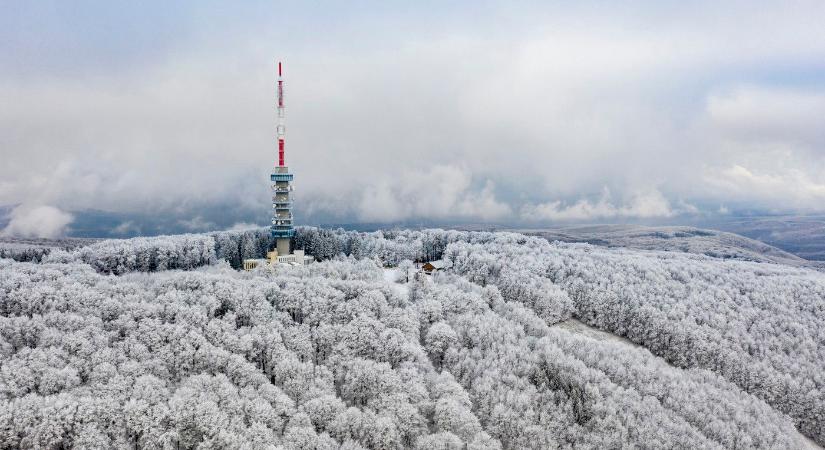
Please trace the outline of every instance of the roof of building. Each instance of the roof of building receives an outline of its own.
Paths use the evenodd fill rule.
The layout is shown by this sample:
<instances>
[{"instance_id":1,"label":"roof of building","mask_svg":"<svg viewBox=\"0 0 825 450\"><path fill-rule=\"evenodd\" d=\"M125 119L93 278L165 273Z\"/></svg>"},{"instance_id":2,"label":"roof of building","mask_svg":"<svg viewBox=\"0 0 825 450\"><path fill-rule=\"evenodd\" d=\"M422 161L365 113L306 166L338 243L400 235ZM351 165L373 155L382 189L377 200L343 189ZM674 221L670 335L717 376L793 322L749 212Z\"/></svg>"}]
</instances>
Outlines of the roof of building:
<instances>
[{"instance_id":1,"label":"roof of building","mask_svg":"<svg viewBox=\"0 0 825 450\"><path fill-rule=\"evenodd\" d=\"M433 261L430 261L429 264L431 265L436 269L444 269L452 267L452 265L449 261L441 260L437 260Z\"/></svg>"}]
</instances>

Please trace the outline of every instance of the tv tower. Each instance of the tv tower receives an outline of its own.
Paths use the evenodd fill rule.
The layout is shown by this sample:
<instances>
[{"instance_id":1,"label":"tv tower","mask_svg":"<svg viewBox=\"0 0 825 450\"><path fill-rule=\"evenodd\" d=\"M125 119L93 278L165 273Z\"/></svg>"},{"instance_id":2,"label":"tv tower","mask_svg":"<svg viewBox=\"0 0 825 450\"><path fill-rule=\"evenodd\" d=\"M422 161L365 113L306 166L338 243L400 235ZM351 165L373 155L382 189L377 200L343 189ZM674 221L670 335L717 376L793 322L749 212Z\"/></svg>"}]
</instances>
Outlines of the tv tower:
<instances>
[{"instance_id":1,"label":"tv tower","mask_svg":"<svg viewBox=\"0 0 825 450\"><path fill-rule=\"evenodd\" d=\"M291 239L294 235L292 208L292 185L293 177L285 163L285 128L284 123L285 115L284 92L284 84L282 76L282 63L278 61L277 100L277 119L278 163L271 174L272 188L272 207L271 236L275 238L277 255L282 256L289 255Z\"/></svg>"},{"instance_id":2,"label":"tv tower","mask_svg":"<svg viewBox=\"0 0 825 450\"><path fill-rule=\"evenodd\" d=\"M270 232L275 241L275 248L267 252L266 259L244 259L243 264L244 270L253 270L264 263L270 267L280 264L302 265L312 263L315 259L310 255L306 255L303 249L291 252L291 240L295 233L293 225L292 206L292 185L293 177L285 163L285 130L284 121L285 115L284 92L284 85L282 75L282 63L278 61L277 100L277 125L276 130L278 145L278 161L271 174L272 200L272 215Z\"/></svg>"}]
</instances>

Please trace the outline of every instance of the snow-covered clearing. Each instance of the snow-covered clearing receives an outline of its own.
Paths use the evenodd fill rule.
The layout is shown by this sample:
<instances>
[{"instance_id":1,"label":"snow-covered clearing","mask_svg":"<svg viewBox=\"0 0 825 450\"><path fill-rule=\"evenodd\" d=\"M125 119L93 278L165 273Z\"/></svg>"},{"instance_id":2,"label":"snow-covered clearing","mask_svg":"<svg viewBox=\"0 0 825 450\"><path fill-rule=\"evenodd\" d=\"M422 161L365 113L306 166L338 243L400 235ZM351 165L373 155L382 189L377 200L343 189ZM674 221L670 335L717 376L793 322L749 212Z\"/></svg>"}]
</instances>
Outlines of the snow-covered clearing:
<instances>
[{"instance_id":1,"label":"snow-covered clearing","mask_svg":"<svg viewBox=\"0 0 825 450\"><path fill-rule=\"evenodd\" d=\"M391 284L396 291L402 296L406 297L409 292L409 286L405 283L401 283L397 282L400 276L400 272L398 268L383 268L383 277L385 281Z\"/></svg>"},{"instance_id":2,"label":"snow-covered clearing","mask_svg":"<svg viewBox=\"0 0 825 450\"><path fill-rule=\"evenodd\" d=\"M630 348L642 348L638 344L634 343L627 338L597 329L586 324L576 319L571 319L557 323L554 326L582 336L601 341L607 341L621 343L626 345Z\"/></svg>"},{"instance_id":3,"label":"snow-covered clearing","mask_svg":"<svg viewBox=\"0 0 825 450\"><path fill-rule=\"evenodd\" d=\"M384 268L383 271L383 277L385 281L395 283L398 277L399 271L397 268Z\"/></svg>"}]
</instances>

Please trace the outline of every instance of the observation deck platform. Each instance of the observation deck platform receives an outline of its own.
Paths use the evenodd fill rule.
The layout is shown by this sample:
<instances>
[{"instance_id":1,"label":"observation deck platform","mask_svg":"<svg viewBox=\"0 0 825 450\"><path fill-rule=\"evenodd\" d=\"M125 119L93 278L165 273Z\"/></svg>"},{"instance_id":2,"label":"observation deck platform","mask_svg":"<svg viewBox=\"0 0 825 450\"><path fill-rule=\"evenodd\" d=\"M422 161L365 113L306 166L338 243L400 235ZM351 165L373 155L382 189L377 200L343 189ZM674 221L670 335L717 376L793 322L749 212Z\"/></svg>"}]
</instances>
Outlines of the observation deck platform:
<instances>
[{"instance_id":1,"label":"observation deck platform","mask_svg":"<svg viewBox=\"0 0 825 450\"><path fill-rule=\"evenodd\" d=\"M289 173L272 173L271 176L271 181L272 181L279 182L277 181L289 182L293 181L293 174Z\"/></svg>"}]
</instances>

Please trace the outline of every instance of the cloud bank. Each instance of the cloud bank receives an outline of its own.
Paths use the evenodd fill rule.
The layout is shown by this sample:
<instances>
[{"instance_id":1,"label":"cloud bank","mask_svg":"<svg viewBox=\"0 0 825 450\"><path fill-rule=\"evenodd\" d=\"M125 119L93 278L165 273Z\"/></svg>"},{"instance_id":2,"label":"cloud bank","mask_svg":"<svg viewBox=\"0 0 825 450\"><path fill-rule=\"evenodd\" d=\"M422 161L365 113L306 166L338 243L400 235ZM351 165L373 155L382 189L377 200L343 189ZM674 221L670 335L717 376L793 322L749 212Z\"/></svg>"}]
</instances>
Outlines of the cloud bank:
<instances>
[{"instance_id":1,"label":"cloud bank","mask_svg":"<svg viewBox=\"0 0 825 450\"><path fill-rule=\"evenodd\" d=\"M44 205L37 206L21 205L12 210L10 220L6 227L0 233L3 236L31 237L40 238L56 238L64 235L66 228L73 220L72 215L52 206Z\"/></svg>"},{"instance_id":2,"label":"cloud bank","mask_svg":"<svg viewBox=\"0 0 825 450\"><path fill-rule=\"evenodd\" d=\"M688 206L685 211L677 211L672 208L669 201L658 191L639 192L632 195L628 202L617 206L611 200L610 192L606 189L600 199L596 202L592 202L586 199L582 199L571 205L564 205L560 200L537 205L526 205L521 216L528 221L586 221L621 218L669 218L680 212L695 212L695 207Z\"/></svg>"},{"instance_id":3,"label":"cloud bank","mask_svg":"<svg viewBox=\"0 0 825 450\"><path fill-rule=\"evenodd\" d=\"M825 172L825 65L825 37L818 19L825 15L822 2L742 2L682 5L643 1L620 7L598 3L555 5L454 4L430 8L373 3L368 9L312 5L275 8L250 4L229 8L182 6L169 11L157 4L67 12L61 3L15 6L0 25L0 102L0 204L52 205L64 211L92 209L168 217L186 231L268 221L268 171L274 160L274 59L286 60L287 160L296 175L296 214L302 223L426 220L525 222L643 219L719 213L720 208L822 213ZM26 22L44 26L36 37L26 32ZM124 230L141 229L131 218L120 223Z\"/></svg>"}]
</instances>

